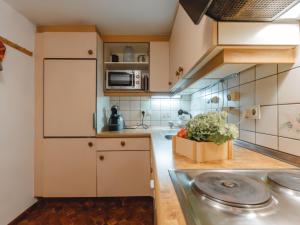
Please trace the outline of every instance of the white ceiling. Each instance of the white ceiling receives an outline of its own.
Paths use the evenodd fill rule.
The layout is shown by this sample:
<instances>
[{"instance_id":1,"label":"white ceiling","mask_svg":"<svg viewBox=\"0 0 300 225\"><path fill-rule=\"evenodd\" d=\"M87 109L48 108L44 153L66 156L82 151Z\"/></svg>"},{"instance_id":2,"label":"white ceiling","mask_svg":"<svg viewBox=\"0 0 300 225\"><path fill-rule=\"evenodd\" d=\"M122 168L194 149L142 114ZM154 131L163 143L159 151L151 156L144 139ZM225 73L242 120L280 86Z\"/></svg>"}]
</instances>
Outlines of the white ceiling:
<instances>
[{"instance_id":1,"label":"white ceiling","mask_svg":"<svg viewBox=\"0 0 300 225\"><path fill-rule=\"evenodd\" d=\"M178 2L177 0L4 0L9 4L28 18L34 23L38 25L58 25L81 24L96 24L101 33L106 34L120 34L147 35L151 34L158 35L164 35L169 34L177 6Z\"/></svg>"}]
</instances>

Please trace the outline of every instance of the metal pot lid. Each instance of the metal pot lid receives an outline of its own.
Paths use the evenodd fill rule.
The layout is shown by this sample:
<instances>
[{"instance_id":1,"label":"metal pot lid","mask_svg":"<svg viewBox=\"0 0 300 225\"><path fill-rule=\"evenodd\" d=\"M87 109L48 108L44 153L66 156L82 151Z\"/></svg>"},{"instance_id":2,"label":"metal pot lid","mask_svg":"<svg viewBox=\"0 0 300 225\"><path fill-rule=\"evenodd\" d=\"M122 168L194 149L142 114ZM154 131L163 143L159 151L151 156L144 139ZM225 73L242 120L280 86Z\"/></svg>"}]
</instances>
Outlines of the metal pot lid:
<instances>
[{"instance_id":1,"label":"metal pot lid","mask_svg":"<svg viewBox=\"0 0 300 225\"><path fill-rule=\"evenodd\" d=\"M271 199L271 195L265 186L260 182L245 176L230 173L218 172L206 172L197 176L194 181L194 184L198 191L210 199L215 200L224 204L240 207L253 206L257 206L263 204L267 202Z\"/></svg>"},{"instance_id":2,"label":"metal pot lid","mask_svg":"<svg viewBox=\"0 0 300 225\"><path fill-rule=\"evenodd\" d=\"M300 192L300 173L279 172L270 172L268 175L268 179L279 185L292 190Z\"/></svg>"}]
</instances>

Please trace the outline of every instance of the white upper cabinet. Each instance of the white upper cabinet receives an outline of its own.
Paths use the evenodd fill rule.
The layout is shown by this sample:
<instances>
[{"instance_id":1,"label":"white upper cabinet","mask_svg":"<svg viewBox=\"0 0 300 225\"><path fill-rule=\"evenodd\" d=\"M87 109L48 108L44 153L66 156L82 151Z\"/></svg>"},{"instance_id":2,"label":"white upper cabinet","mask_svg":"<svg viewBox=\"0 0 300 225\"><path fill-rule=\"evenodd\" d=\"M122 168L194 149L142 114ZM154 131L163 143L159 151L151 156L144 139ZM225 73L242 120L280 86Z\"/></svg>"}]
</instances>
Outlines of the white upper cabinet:
<instances>
[{"instance_id":1,"label":"white upper cabinet","mask_svg":"<svg viewBox=\"0 0 300 225\"><path fill-rule=\"evenodd\" d=\"M253 45L266 46L288 45L292 46L299 45L299 24L297 23L288 24L276 23L261 23L231 22L218 22L218 45L243 45L249 46Z\"/></svg>"},{"instance_id":2,"label":"white upper cabinet","mask_svg":"<svg viewBox=\"0 0 300 225\"><path fill-rule=\"evenodd\" d=\"M230 74L240 72L240 69L245 69L253 64L272 63L293 63L294 47L298 45L300 41L299 24L297 23L288 24L278 23L259 23L249 22L245 23L229 22L217 22L204 15L198 26L194 24L183 8L179 6L171 34L170 39L170 81L172 82L171 91L176 92L185 88L198 79L205 77L208 73L213 73L212 78L219 78ZM244 63L244 66L239 65Z\"/></svg>"},{"instance_id":3,"label":"white upper cabinet","mask_svg":"<svg viewBox=\"0 0 300 225\"><path fill-rule=\"evenodd\" d=\"M150 91L153 92L168 92L170 87L169 82L169 42L163 41L161 42L150 42Z\"/></svg>"},{"instance_id":4,"label":"white upper cabinet","mask_svg":"<svg viewBox=\"0 0 300 225\"><path fill-rule=\"evenodd\" d=\"M97 33L93 32L43 32L44 38L44 57L47 58L97 58Z\"/></svg>"},{"instance_id":5,"label":"white upper cabinet","mask_svg":"<svg viewBox=\"0 0 300 225\"><path fill-rule=\"evenodd\" d=\"M48 59L44 61L44 137L86 137L95 136L94 114L96 111L96 59Z\"/></svg>"},{"instance_id":6,"label":"white upper cabinet","mask_svg":"<svg viewBox=\"0 0 300 225\"><path fill-rule=\"evenodd\" d=\"M172 86L184 75L195 66L198 61L211 49L216 45L216 39L217 23L208 17L204 16L199 25L195 25L189 17L181 6L179 6L173 27L170 39L170 79L172 83Z\"/></svg>"}]
</instances>

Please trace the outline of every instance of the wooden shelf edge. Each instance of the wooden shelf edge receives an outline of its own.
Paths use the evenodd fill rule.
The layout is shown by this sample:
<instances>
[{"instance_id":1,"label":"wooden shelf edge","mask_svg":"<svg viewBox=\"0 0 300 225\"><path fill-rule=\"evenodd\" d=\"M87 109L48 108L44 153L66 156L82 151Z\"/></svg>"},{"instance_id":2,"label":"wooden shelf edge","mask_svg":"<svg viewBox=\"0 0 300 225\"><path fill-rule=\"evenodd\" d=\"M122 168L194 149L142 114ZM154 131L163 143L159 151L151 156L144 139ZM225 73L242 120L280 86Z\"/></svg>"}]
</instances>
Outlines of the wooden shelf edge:
<instances>
[{"instance_id":1,"label":"wooden shelf edge","mask_svg":"<svg viewBox=\"0 0 300 225\"><path fill-rule=\"evenodd\" d=\"M36 31L37 33L50 32L96 32L100 37L102 36L101 33L96 26L97 25L56 25L51 25L47 26L37 26Z\"/></svg>"},{"instance_id":2,"label":"wooden shelf edge","mask_svg":"<svg viewBox=\"0 0 300 225\"><path fill-rule=\"evenodd\" d=\"M152 96L152 93L151 92L139 91L104 91L104 96Z\"/></svg>"},{"instance_id":3,"label":"wooden shelf edge","mask_svg":"<svg viewBox=\"0 0 300 225\"><path fill-rule=\"evenodd\" d=\"M102 38L104 42L125 42L143 42L160 41L169 41L169 35L103 35Z\"/></svg>"},{"instance_id":4,"label":"wooden shelf edge","mask_svg":"<svg viewBox=\"0 0 300 225\"><path fill-rule=\"evenodd\" d=\"M131 65L129 64L138 65L149 65L149 62L104 62L104 64L113 65L128 65L126 64Z\"/></svg>"}]
</instances>

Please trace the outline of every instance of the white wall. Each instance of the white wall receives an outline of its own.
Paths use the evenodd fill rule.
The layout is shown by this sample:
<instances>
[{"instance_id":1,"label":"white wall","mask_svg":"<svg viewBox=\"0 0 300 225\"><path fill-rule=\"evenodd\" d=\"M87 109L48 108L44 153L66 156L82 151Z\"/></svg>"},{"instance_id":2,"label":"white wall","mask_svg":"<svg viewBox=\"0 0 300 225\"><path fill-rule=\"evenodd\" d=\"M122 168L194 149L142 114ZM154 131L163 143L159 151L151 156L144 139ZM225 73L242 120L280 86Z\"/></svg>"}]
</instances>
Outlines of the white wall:
<instances>
[{"instance_id":1,"label":"white wall","mask_svg":"<svg viewBox=\"0 0 300 225\"><path fill-rule=\"evenodd\" d=\"M3 63L4 70L0 72L0 182L0 225L4 225L8 223L34 203L33 193L34 181L33 162L34 140L34 70L33 57L30 57L6 45L7 49L7 54ZM31 50L34 50L34 42L35 26L4 2L0 0L0 35L13 41Z\"/></svg>"}]
</instances>

